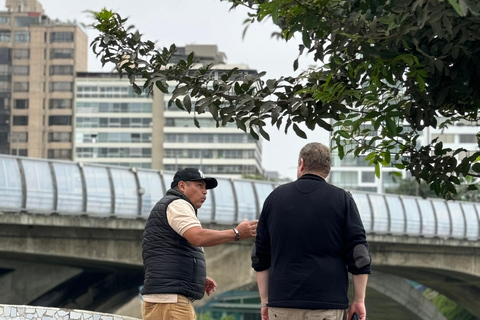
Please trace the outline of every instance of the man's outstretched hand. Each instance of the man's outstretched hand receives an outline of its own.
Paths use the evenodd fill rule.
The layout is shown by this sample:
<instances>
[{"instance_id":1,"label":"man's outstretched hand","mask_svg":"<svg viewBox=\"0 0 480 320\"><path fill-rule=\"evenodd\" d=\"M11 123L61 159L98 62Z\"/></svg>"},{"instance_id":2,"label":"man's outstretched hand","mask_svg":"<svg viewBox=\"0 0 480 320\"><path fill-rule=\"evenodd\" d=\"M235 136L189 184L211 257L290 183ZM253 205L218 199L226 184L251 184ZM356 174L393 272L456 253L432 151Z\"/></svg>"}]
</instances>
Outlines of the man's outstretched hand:
<instances>
[{"instance_id":1,"label":"man's outstretched hand","mask_svg":"<svg viewBox=\"0 0 480 320\"><path fill-rule=\"evenodd\" d=\"M255 237L257 228L258 220L256 220L248 221L246 218L244 221L239 224L236 228L238 230L240 237L240 239L246 239Z\"/></svg>"},{"instance_id":2,"label":"man's outstretched hand","mask_svg":"<svg viewBox=\"0 0 480 320\"><path fill-rule=\"evenodd\" d=\"M213 292L214 292L217 286L216 282L211 278L207 276L206 278L205 291L209 297Z\"/></svg>"}]
</instances>

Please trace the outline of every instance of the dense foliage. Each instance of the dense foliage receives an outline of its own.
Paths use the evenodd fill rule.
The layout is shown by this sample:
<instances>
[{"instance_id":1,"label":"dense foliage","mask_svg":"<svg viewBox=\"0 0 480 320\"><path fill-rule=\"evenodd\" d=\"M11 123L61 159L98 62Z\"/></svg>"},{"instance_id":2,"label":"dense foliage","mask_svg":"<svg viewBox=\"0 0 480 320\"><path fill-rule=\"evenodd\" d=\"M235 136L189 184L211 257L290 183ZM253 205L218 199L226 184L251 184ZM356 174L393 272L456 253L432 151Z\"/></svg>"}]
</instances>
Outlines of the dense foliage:
<instances>
[{"instance_id":1,"label":"dense foliage","mask_svg":"<svg viewBox=\"0 0 480 320\"><path fill-rule=\"evenodd\" d=\"M442 142L435 139L427 144L420 144L421 131L427 128L443 128L460 121L466 125L479 125L480 88L480 2L467 0L358 0L354 1L326 0L230 0L232 7L245 6L251 9L246 24L269 18L280 28L277 36L288 41L299 41L299 55L307 54L318 64L295 77L264 79L264 72L257 76L245 75L235 69L215 80L211 76L211 66L195 67L193 54L175 64L168 63L175 51L175 45L157 51L154 42L142 40L140 33L125 27L126 20L106 9L94 14L97 22L93 25L101 34L92 43L93 49L101 58L103 63L114 62L118 71L128 77L137 91L150 90L155 86L165 94L170 90L167 81L177 81L170 102L189 112L199 113L210 112L219 126L234 121L239 128L257 138L261 135L268 140L269 136L265 129L268 122L286 131L292 128L299 137L307 137L297 124L303 123L312 130L318 127L331 131L335 146L341 159L348 154L363 156L375 166L378 177L382 166L393 166L408 170L417 181L425 181L436 194L449 198L457 192L455 186L466 180L471 190L477 189L473 181L480 176L480 152L445 148ZM300 67L297 58L293 63L294 70ZM141 76L143 89L135 83ZM476 136L480 147L480 132Z\"/></svg>"}]
</instances>

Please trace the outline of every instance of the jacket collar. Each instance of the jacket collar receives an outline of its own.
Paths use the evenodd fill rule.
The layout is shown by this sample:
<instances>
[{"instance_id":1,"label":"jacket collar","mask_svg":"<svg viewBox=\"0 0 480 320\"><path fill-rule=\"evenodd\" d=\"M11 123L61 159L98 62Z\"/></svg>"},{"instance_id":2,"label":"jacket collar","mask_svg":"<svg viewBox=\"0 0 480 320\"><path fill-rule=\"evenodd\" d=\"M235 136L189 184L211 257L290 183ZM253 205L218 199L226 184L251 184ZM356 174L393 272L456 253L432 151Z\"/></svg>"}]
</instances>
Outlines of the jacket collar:
<instances>
[{"instance_id":1,"label":"jacket collar","mask_svg":"<svg viewBox=\"0 0 480 320\"><path fill-rule=\"evenodd\" d=\"M312 180L316 180L325 182L325 179L317 175L308 173L303 175L297 180L305 179Z\"/></svg>"}]
</instances>

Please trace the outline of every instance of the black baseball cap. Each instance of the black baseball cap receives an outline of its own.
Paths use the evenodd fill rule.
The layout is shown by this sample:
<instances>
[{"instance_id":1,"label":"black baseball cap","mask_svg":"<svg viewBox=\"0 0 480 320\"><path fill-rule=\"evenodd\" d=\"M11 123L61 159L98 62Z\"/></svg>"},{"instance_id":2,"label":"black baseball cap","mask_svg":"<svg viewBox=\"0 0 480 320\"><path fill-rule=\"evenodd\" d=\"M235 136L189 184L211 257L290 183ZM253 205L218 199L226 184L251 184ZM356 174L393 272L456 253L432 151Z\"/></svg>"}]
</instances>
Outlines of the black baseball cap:
<instances>
[{"instance_id":1,"label":"black baseball cap","mask_svg":"<svg viewBox=\"0 0 480 320\"><path fill-rule=\"evenodd\" d=\"M206 189L212 189L216 187L217 187L218 183L216 179L211 177L205 177L203 173L199 170L194 168L183 168L185 169L178 170L175 175L171 184L171 188L173 188L177 186L180 181L197 181L201 180L205 181L206 185Z\"/></svg>"}]
</instances>

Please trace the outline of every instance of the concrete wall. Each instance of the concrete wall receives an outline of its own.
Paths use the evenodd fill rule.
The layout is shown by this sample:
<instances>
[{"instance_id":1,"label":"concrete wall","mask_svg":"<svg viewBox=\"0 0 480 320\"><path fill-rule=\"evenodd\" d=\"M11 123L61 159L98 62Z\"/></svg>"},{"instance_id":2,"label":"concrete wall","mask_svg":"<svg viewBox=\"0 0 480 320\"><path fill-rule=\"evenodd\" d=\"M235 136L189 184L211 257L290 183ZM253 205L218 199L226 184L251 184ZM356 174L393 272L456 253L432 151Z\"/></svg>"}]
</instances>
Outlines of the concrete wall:
<instances>
[{"instance_id":1,"label":"concrete wall","mask_svg":"<svg viewBox=\"0 0 480 320\"><path fill-rule=\"evenodd\" d=\"M122 316L81 310L76 310L53 308L12 305L4 305L0 304L0 320L27 320L31 319L52 320L126 320L138 320L135 318Z\"/></svg>"}]
</instances>

